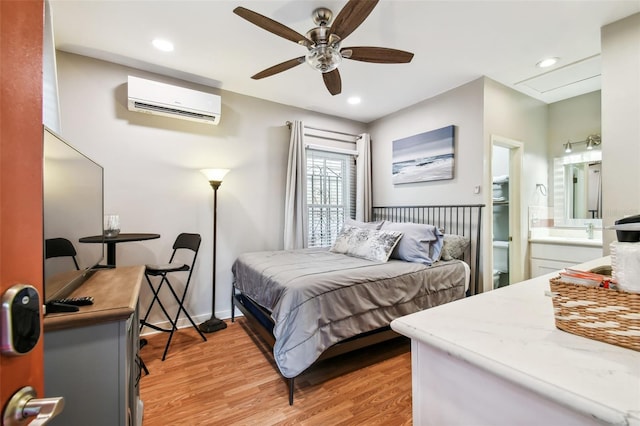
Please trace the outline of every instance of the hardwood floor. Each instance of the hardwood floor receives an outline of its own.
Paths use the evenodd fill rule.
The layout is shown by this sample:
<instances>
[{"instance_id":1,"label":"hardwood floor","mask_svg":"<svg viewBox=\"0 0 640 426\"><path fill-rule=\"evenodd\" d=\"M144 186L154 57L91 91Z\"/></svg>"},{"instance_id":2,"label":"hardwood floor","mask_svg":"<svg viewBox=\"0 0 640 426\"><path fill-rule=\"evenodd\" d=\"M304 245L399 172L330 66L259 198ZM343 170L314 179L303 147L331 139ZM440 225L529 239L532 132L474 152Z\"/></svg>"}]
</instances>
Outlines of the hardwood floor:
<instances>
[{"instance_id":1,"label":"hardwood floor","mask_svg":"<svg viewBox=\"0 0 640 426\"><path fill-rule=\"evenodd\" d=\"M147 336L148 344L139 352L151 374L141 377L141 398L144 403L144 426L195 425L412 425L410 344L407 340L399 339L321 362L297 378L293 406L288 405L288 384L278 371L270 351L251 330L244 319L240 318L223 330L208 335L205 343L192 328L182 329L175 334L165 362L160 360L168 334L163 333Z\"/></svg>"}]
</instances>

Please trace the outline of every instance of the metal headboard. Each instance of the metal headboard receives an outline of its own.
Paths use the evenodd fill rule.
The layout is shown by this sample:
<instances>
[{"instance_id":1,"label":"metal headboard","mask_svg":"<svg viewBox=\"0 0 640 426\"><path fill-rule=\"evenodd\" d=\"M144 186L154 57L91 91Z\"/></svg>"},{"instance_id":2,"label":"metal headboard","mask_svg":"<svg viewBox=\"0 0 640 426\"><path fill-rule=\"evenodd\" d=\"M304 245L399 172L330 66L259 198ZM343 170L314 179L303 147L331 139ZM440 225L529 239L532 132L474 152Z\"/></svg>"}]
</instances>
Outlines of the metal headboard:
<instances>
[{"instance_id":1,"label":"metal headboard","mask_svg":"<svg viewBox=\"0 0 640 426\"><path fill-rule=\"evenodd\" d=\"M479 293L481 231L483 203L474 205L439 205L417 206L381 206L372 208L372 221L385 220L397 222L409 222L430 224L442 229L446 233L462 235L469 237L471 244L463 259L468 263L471 269L472 281L468 289L471 295Z\"/></svg>"}]
</instances>

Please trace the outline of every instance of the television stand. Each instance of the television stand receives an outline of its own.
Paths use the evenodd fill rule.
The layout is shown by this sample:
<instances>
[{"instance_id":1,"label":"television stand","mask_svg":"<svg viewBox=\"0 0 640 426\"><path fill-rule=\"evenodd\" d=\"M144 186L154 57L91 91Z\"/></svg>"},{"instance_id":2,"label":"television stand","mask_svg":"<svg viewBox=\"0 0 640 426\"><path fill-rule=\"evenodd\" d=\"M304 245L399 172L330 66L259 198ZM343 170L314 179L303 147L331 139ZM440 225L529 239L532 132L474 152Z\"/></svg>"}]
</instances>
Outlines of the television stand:
<instances>
[{"instance_id":1,"label":"television stand","mask_svg":"<svg viewBox=\"0 0 640 426\"><path fill-rule=\"evenodd\" d=\"M142 426L142 402L139 396L139 381L141 374L141 364L139 358L138 296L144 273L144 265L98 270L68 297L74 297L92 295L94 304L82 306L75 312L49 313L44 317L44 360L45 394L65 396L65 410L48 424L55 425L73 425L86 424L89 418L92 426Z\"/></svg>"}]
</instances>

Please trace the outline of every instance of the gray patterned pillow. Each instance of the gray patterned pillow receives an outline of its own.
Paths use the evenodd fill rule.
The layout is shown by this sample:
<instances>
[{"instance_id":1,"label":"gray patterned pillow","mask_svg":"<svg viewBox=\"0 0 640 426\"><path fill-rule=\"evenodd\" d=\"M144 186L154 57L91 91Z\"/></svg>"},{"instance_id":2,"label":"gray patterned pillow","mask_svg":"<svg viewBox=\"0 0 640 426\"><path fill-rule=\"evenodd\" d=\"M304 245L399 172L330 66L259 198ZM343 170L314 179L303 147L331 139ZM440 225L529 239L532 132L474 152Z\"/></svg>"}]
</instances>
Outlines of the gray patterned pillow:
<instances>
[{"instance_id":1,"label":"gray patterned pillow","mask_svg":"<svg viewBox=\"0 0 640 426\"><path fill-rule=\"evenodd\" d=\"M443 244L441 252L441 259L446 260L461 259L469 246L470 240L468 237L454 234L445 234L443 240Z\"/></svg>"},{"instance_id":2,"label":"gray patterned pillow","mask_svg":"<svg viewBox=\"0 0 640 426\"><path fill-rule=\"evenodd\" d=\"M345 226L338 236L330 251L336 253L340 253L355 257L362 258L378 262L387 262L393 250L402 236L402 232L392 231L383 231L349 226Z\"/></svg>"}]
</instances>

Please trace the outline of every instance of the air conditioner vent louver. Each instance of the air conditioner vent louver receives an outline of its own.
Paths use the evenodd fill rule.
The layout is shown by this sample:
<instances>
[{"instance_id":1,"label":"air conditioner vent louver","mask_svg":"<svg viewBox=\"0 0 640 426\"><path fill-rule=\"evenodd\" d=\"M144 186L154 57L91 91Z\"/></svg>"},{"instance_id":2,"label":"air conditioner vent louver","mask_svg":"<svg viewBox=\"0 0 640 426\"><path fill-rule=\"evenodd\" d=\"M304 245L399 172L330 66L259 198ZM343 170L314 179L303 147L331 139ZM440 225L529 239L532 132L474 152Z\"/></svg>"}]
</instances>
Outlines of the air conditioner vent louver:
<instances>
[{"instance_id":1,"label":"air conditioner vent louver","mask_svg":"<svg viewBox=\"0 0 640 426\"><path fill-rule=\"evenodd\" d=\"M140 102L135 102L134 105L137 110L147 110L150 112L163 112L174 115L172 114L183 116L189 118L195 118L205 120L214 121L215 117L199 113L197 113L171 108Z\"/></svg>"},{"instance_id":2,"label":"air conditioner vent louver","mask_svg":"<svg viewBox=\"0 0 640 426\"><path fill-rule=\"evenodd\" d=\"M128 81L128 110L142 112L151 114L183 119L211 124L218 124L220 120L221 102L220 96L208 93L129 76Z\"/></svg>"}]
</instances>

